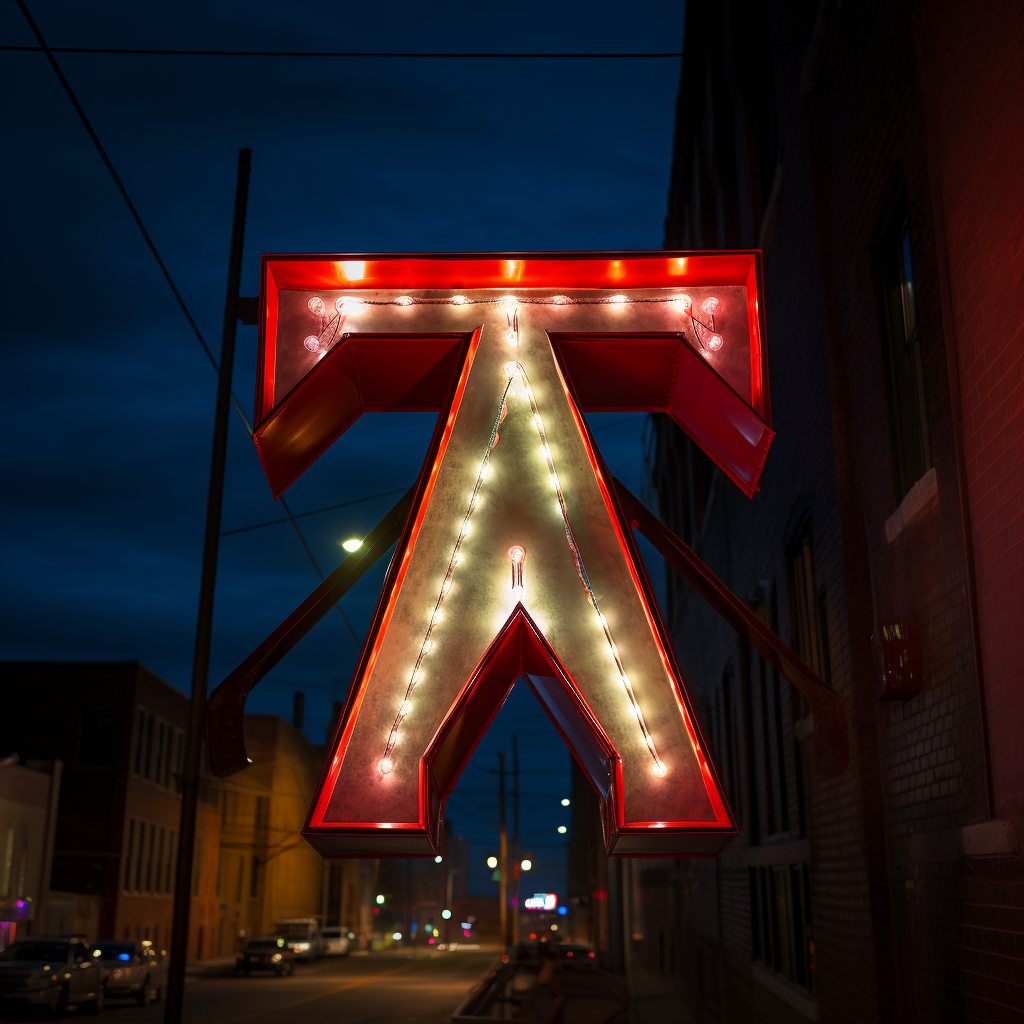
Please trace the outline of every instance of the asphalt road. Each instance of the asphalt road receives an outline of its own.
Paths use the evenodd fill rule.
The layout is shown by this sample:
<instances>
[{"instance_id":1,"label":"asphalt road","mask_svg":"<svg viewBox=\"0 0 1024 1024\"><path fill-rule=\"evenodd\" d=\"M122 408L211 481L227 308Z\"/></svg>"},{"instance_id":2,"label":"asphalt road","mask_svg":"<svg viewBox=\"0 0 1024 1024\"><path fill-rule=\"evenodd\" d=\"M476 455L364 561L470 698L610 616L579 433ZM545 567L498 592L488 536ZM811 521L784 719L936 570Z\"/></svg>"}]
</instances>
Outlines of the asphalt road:
<instances>
[{"instance_id":1,"label":"asphalt road","mask_svg":"<svg viewBox=\"0 0 1024 1024\"><path fill-rule=\"evenodd\" d=\"M191 977L186 980L184 1024L297 1024L393 1024L449 1024L452 1011L495 960L495 952L458 952L423 955L415 958L393 954L325 958L312 965L297 964L293 976ZM123 1000L111 1000L97 1019L101 1024L162 1024L165 1010L162 1003L142 1008ZM66 1018L69 1022L81 1015L72 1009Z\"/></svg>"}]
</instances>

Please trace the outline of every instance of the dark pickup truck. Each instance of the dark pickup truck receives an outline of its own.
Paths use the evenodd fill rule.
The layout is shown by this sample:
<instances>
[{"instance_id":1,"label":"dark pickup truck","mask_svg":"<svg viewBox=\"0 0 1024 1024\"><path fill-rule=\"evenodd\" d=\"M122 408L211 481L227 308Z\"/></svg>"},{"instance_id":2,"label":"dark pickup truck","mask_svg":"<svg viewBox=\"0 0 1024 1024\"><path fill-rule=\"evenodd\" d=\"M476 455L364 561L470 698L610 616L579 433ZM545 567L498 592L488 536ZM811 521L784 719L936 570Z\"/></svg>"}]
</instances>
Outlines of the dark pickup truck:
<instances>
[{"instance_id":1,"label":"dark pickup truck","mask_svg":"<svg viewBox=\"0 0 1024 1024\"><path fill-rule=\"evenodd\" d=\"M272 970L279 976L293 973L295 956L285 939L280 937L250 940L237 958L236 969L242 971L247 975L256 970Z\"/></svg>"}]
</instances>

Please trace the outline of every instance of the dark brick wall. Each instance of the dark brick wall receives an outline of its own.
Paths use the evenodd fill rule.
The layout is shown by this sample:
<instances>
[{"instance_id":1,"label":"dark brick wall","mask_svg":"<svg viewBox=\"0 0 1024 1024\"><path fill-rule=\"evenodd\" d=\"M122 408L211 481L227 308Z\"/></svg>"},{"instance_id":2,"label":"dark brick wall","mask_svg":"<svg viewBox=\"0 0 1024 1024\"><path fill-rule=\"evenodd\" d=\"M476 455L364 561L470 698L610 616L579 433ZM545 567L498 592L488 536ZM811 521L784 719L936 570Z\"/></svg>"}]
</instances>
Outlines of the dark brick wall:
<instances>
[{"instance_id":1,"label":"dark brick wall","mask_svg":"<svg viewBox=\"0 0 1024 1024\"><path fill-rule=\"evenodd\" d=\"M679 930L682 944L700 949L675 973L698 1008L723 1020L804 1019L811 1003L765 987L754 968L747 866L809 851L816 967L812 996L819 1021L1024 1020L1022 860L997 843L983 856L965 857L961 830L999 815L1018 825L1024 783L1021 708L1022 517L1024 404L1021 393L1023 169L1021 16L1010 7L905 3L689 4L665 245L694 248L763 245L774 440L759 493L749 502L717 474L703 528L691 516L692 467L701 457L669 423L656 422L652 477L663 516L740 597L765 604L771 626L793 643L785 545L796 505L811 508L816 590L822 598L832 683L846 702L851 732L851 767L839 780L809 775L806 838L795 820L772 836L754 835L751 807L777 769L759 742L744 742L743 732L758 715L756 695L733 722L741 755L729 792L744 830L718 863L680 862L673 877L683 898L659 902L654 931ZM896 509L884 376L880 298L873 244L894 195L906 189L926 403L937 498L890 544L884 524ZM744 679L756 668L733 635L669 575L669 617L677 651L719 766L726 754L721 718L728 687L742 704ZM881 701L880 621L907 616L920 622L925 683L920 694L906 701ZM785 772L791 803L808 760L793 732L795 696L783 681L784 748L795 750ZM648 965L657 939L644 934Z\"/></svg>"}]
</instances>

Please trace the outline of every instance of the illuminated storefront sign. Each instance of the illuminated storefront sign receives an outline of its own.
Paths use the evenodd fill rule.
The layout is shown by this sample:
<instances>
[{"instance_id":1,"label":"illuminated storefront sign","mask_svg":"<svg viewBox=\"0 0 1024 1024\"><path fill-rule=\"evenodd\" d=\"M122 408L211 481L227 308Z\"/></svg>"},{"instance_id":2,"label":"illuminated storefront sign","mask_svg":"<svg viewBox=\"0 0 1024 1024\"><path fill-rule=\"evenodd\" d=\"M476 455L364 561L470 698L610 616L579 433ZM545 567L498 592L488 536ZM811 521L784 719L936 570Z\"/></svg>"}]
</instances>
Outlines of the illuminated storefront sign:
<instances>
[{"instance_id":1,"label":"illuminated storefront sign","mask_svg":"<svg viewBox=\"0 0 1024 1024\"><path fill-rule=\"evenodd\" d=\"M557 895L553 893L537 893L530 897L527 897L524 901L524 909L530 911L539 911L552 912L556 910L557 906Z\"/></svg>"},{"instance_id":2,"label":"illuminated storefront sign","mask_svg":"<svg viewBox=\"0 0 1024 1024\"><path fill-rule=\"evenodd\" d=\"M591 411L661 411L670 415L748 496L754 493L771 440L758 253L577 255L264 257L255 442L272 488L278 496L364 412L429 410L440 414L303 835L326 856L434 855L442 844L444 804L477 744L518 678L530 687L600 795L607 850L620 855L715 855L734 837L737 828L698 728L622 504L584 416ZM241 692L245 662L232 690L213 694L222 709ZM240 760L237 753L220 761L227 771ZM211 760L219 764L211 725Z\"/></svg>"}]
</instances>

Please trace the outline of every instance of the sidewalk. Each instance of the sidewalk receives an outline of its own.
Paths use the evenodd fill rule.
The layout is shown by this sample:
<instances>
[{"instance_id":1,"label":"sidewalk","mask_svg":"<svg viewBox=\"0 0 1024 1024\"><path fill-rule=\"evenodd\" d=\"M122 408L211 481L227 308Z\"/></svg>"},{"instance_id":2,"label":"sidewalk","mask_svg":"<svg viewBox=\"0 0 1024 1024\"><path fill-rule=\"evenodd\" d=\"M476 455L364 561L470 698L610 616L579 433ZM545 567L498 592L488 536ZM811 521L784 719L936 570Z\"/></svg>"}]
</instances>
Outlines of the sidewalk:
<instances>
[{"instance_id":1,"label":"sidewalk","mask_svg":"<svg viewBox=\"0 0 1024 1024\"><path fill-rule=\"evenodd\" d=\"M221 976L234 969L236 962L236 956L226 957L208 958L187 963L185 971L187 977L212 977Z\"/></svg>"},{"instance_id":2,"label":"sidewalk","mask_svg":"<svg viewBox=\"0 0 1024 1024\"><path fill-rule=\"evenodd\" d=\"M632 1019L633 1024L663 1024L670 1021L674 1024L696 1024L696 1019L681 993L671 985L668 979L663 979L641 967L634 966L631 973Z\"/></svg>"}]
</instances>

